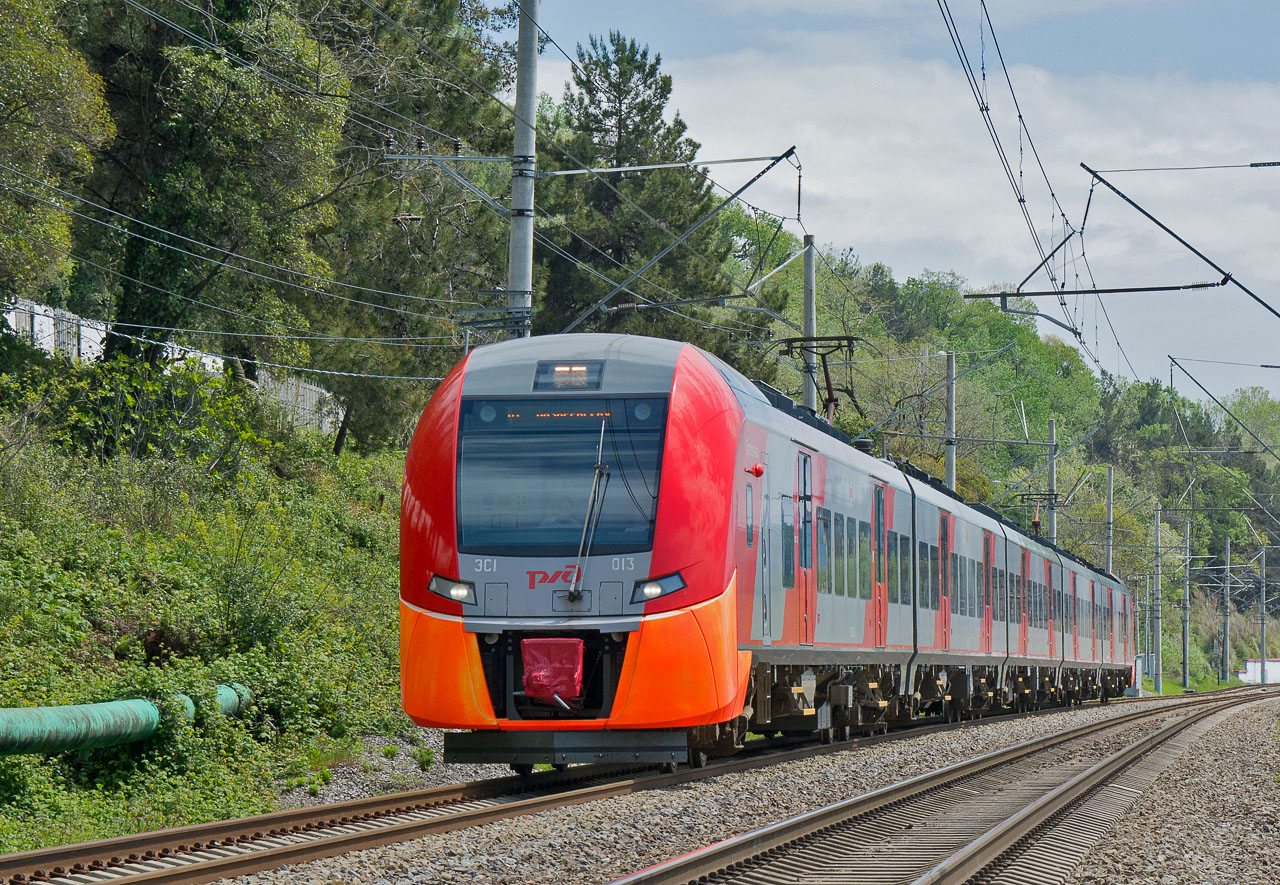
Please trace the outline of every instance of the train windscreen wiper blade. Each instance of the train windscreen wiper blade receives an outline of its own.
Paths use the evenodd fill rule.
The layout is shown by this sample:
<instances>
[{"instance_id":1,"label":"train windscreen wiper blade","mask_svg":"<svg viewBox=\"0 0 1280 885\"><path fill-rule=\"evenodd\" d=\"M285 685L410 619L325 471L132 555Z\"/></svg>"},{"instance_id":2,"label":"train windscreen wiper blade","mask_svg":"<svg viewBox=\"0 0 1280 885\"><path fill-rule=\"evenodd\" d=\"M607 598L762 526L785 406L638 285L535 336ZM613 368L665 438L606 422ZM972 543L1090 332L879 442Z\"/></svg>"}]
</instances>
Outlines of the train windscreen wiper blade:
<instances>
[{"instance_id":1,"label":"train windscreen wiper blade","mask_svg":"<svg viewBox=\"0 0 1280 885\"><path fill-rule=\"evenodd\" d=\"M601 514L609 477L609 470L603 462L603 444L607 419L602 419L601 430L592 484L572 582L568 595L569 600L576 602L582 597L581 588L584 558L589 555Z\"/></svg>"}]
</instances>

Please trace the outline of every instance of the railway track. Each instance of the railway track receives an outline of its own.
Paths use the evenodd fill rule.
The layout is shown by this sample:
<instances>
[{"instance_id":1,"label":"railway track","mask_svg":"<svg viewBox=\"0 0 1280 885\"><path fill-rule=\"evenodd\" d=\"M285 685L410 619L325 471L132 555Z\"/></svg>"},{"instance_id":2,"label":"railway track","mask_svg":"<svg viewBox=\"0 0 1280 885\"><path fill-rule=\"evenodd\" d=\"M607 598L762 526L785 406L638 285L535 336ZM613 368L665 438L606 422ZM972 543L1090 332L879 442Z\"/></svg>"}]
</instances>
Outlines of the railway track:
<instances>
[{"instance_id":1,"label":"railway track","mask_svg":"<svg viewBox=\"0 0 1280 885\"><path fill-rule=\"evenodd\" d=\"M901 883L905 885L954 885L961 882L1045 884L1064 880L1076 864L1151 781L1225 710L1277 693L1255 690L1202 697L1177 706L1138 711L1005 748L780 822L616 880L614 885L700 882L735 883ZM1135 740L1120 740L1123 731L1151 717L1169 717L1171 721ZM1123 743L1096 762L1098 743Z\"/></svg>"},{"instance_id":2,"label":"railway track","mask_svg":"<svg viewBox=\"0 0 1280 885\"><path fill-rule=\"evenodd\" d=\"M761 740L746 753L696 769L682 769L672 773L637 772L633 766L586 766L524 778L508 777L355 800L27 852L0 857L0 883L77 883L201 883L473 826L558 807L659 788L848 749L923 736L971 726L971 722L930 724L828 745L780 746ZM1034 713L984 717L979 723L1062 712L1061 708L1047 708Z\"/></svg>"}]
</instances>

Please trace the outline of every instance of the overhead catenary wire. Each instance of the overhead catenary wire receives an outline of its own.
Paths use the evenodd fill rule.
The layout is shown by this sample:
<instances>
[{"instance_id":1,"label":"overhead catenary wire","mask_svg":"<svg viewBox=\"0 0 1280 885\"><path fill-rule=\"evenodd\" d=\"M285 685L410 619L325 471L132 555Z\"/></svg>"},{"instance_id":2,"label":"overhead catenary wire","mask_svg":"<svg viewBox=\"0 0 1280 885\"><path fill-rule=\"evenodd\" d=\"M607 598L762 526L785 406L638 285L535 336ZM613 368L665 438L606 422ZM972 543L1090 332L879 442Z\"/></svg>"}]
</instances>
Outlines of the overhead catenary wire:
<instances>
[{"instance_id":1,"label":"overhead catenary wire","mask_svg":"<svg viewBox=\"0 0 1280 885\"><path fill-rule=\"evenodd\" d=\"M271 368L330 376L335 376L387 380L414 381L442 381L444 376L416 376L367 373L320 369L277 363L254 358L249 361L256 365ZM121 337L140 342L187 351L187 356L205 356L228 361L246 358L231 356L212 351L187 347L168 341L164 341L144 336L133 335L108 328L106 334ZM90 320L96 322L104 321Z\"/></svg>"},{"instance_id":2,"label":"overhead catenary wire","mask_svg":"<svg viewBox=\"0 0 1280 885\"><path fill-rule=\"evenodd\" d=\"M321 290L229 263L232 258L243 257L216 247L208 247L223 252L222 258L205 256L139 233L60 204L4 183L0 182L1 188L41 202L80 218L184 255L234 271L305 292L371 308L424 319L449 320L446 316L421 313L389 305L381 304ZM185 240L189 239L170 232L163 232ZM128 216L122 216L131 221L138 221Z\"/></svg>"},{"instance_id":3,"label":"overhead catenary wire","mask_svg":"<svg viewBox=\"0 0 1280 885\"><path fill-rule=\"evenodd\" d=\"M398 30L419 46L465 79L473 86L486 94L517 121L532 128L538 135L541 143L549 145L569 160L584 169L588 165L567 148L539 128L536 120L526 120L509 104L490 92L469 73L463 70L429 44L418 37L393 18L389 16L368 0L359 1L381 20ZM679 236L667 226L615 186L606 176L592 172L588 169L587 173L649 222L671 238L675 239ZM681 239L680 246L720 275L725 273L723 268L689 243L687 239Z\"/></svg>"},{"instance_id":4,"label":"overhead catenary wire","mask_svg":"<svg viewBox=\"0 0 1280 885\"><path fill-rule=\"evenodd\" d=\"M429 303L474 305L478 302L433 298L368 287L327 278L247 256L184 235L134 217L91 200L21 171L0 161L0 168L17 175L69 199L84 204L135 224L201 248L207 249L226 257L322 283L375 294L408 299ZM0 183L3 187L101 224L105 223L93 217ZM135 232L117 227L132 236L140 236ZM276 280L301 289L296 283Z\"/></svg>"}]
</instances>

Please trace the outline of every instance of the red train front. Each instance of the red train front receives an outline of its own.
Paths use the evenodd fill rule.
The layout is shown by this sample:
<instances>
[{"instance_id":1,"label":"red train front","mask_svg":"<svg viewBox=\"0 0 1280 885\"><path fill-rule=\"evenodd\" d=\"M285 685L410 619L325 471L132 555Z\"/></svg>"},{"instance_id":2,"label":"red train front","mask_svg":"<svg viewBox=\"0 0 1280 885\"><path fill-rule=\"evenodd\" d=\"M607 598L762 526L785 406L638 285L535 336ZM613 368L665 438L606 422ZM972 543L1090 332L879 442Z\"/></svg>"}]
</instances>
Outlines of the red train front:
<instances>
[{"instance_id":1,"label":"red train front","mask_svg":"<svg viewBox=\"0 0 1280 885\"><path fill-rule=\"evenodd\" d=\"M685 761L687 728L727 721L743 711L752 654L738 650L734 584L732 506L742 409L709 357L687 344L624 336L575 335L513 341L473 351L442 383L422 416L408 451L402 503L401 568L401 647L403 708L420 725L473 730L447 737L446 756L453 761L508 761L521 768L536 762Z\"/></svg>"}]
</instances>

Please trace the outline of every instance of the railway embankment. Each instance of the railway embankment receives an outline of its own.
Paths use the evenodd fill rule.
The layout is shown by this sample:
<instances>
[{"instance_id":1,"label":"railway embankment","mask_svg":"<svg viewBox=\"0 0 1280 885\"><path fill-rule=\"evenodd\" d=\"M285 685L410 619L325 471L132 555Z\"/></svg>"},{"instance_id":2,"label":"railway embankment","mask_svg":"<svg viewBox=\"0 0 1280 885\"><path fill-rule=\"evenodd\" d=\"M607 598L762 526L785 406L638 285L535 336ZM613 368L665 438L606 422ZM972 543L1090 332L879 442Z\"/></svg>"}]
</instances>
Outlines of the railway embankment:
<instances>
[{"instance_id":1,"label":"railway embankment","mask_svg":"<svg viewBox=\"0 0 1280 885\"><path fill-rule=\"evenodd\" d=\"M76 367L35 358L0 372L0 707L41 707L139 698L154 701L161 715L154 736L138 744L73 753L0 756L0 853L259 812L277 806L282 790L306 800L340 780L344 768L392 789L421 783L430 748L399 710L398 641L394 617L401 457L397 452L331 455L332 440L291 429L285 416L227 379L174 367L167 374L114 364ZM177 696L192 698L196 709L216 711L216 685L235 682L252 690L241 719L171 709ZM386 746L398 747L396 760L383 755ZM130 397L132 410L115 408Z\"/></svg>"},{"instance_id":2,"label":"railway embankment","mask_svg":"<svg viewBox=\"0 0 1280 885\"><path fill-rule=\"evenodd\" d=\"M486 825L293 866L234 880L242 885L272 885L294 881L519 883L524 882L602 883L733 836L984 753L1081 724L1133 712L1133 705L1119 704L1107 707L1094 706L1030 718L971 723L958 730L913 737L716 777L707 780L551 810ZM1141 704L1172 705L1176 701L1153 699ZM1155 721L1129 728L1156 728ZM1273 713L1280 702L1268 702Z\"/></svg>"}]
</instances>

